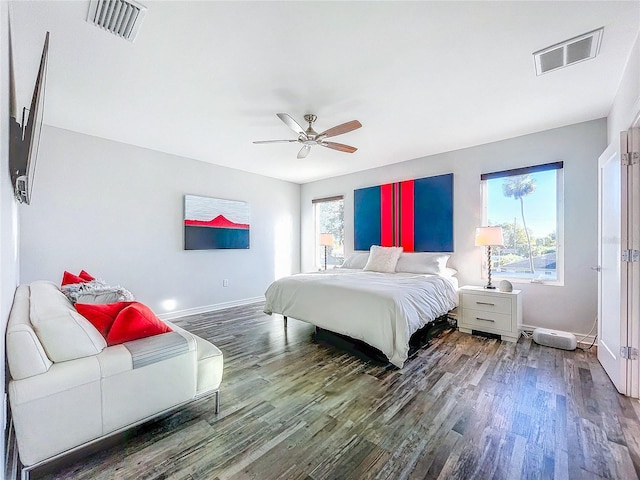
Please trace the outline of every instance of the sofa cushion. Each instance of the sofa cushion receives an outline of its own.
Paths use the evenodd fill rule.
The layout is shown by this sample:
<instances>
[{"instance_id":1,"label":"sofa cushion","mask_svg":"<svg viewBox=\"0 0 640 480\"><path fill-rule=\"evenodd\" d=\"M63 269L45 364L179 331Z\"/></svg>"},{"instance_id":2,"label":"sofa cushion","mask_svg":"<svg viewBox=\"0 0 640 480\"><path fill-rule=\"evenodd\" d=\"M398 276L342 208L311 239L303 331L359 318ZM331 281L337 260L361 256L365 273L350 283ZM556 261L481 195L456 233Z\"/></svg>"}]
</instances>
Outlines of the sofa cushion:
<instances>
[{"instance_id":1,"label":"sofa cushion","mask_svg":"<svg viewBox=\"0 0 640 480\"><path fill-rule=\"evenodd\" d=\"M38 281L30 284L30 319L33 327L49 359L55 362L60 362L97 354L106 346L105 340L91 323L76 311L71 303L53 282Z\"/></svg>"},{"instance_id":2,"label":"sofa cushion","mask_svg":"<svg viewBox=\"0 0 640 480\"><path fill-rule=\"evenodd\" d=\"M138 302L133 302L119 312L109 331L106 339L109 346L173 331L170 327L157 318L155 314L145 305Z\"/></svg>"},{"instance_id":3,"label":"sofa cushion","mask_svg":"<svg viewBox=\"0 0 640 480\"><path fill-rule=\"evenodd\" d=\"M16 290L13 303L8 322L6 334L6 344L7 360L11 376L15 380L19 380L47 372L52 364L33 329L29 320L29 299L30 291L28 285L19 285Z\"/></svg>"}]
</instances>

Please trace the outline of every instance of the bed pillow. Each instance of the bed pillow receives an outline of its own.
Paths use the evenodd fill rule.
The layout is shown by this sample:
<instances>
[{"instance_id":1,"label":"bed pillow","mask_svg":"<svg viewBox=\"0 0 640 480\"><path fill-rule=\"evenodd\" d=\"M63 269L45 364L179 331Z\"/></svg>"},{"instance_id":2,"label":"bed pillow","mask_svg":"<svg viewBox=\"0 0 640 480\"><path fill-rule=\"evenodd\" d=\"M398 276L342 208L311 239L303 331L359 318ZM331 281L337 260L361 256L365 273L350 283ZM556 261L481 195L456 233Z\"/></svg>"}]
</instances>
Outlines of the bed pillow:
<instances>
[{"instance_id":1,"label":"bed pillow","mask_svg":"<svg viewBox=\"0 0 640 480\"><path fill-rule=\"evenodd\" d=\"M363 269L365 271L372 271L386 273L394 273L396 270L396 266L403 249L402 247L385 247L374 245L370 247L370 252L367 263Z\"/></svg>"},{"instance_id":2,"label":"bed pillow","mask_svg":"<svg viewBox=\"0 0 640 480\"><path fill-rule=\"evenodd\" d=\"M446 265L450 255L441 253L429 252L403 252L398 260L395 271L400 272L423 274L436 274L440 275L445 274Z\"/></svg>"},{"instance_id":3,"label":"bed pillow","mask_svg":"<svg viewBox=\"0 0 640 480\"><path fill-rule=\"evenodd\" d=\"M363 269L368 261L369 256L369 252L354 252L345 258L344 262L341 266L341 268L350 269Z\"/></svg>"}]
</instances>

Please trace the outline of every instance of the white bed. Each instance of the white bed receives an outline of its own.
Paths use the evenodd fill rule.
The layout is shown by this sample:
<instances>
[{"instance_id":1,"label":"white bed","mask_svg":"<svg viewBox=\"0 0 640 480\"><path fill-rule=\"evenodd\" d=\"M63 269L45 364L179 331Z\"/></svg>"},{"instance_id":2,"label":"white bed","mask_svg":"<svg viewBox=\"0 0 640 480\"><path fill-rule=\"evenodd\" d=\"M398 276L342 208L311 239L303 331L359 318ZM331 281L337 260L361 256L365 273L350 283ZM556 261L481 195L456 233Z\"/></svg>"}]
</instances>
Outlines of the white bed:
<instances>
[{"instance_id":1,"label":"white bed","mask_svg":"<svg viewBox=\"0 0 640 480\"><path fill-rule=\"evenodd\" d=\"M457 281L455 277L447 275L404 273L382 273L357 269L342 268L323 272L294 275L280 279L271 284L266 292L265 314L277 313L313 324L318 327L362 341L378 349L397 367L401 368L408 357L410 336L417 330L453 309L457 304Z\"/></svg>"}]
</instances>

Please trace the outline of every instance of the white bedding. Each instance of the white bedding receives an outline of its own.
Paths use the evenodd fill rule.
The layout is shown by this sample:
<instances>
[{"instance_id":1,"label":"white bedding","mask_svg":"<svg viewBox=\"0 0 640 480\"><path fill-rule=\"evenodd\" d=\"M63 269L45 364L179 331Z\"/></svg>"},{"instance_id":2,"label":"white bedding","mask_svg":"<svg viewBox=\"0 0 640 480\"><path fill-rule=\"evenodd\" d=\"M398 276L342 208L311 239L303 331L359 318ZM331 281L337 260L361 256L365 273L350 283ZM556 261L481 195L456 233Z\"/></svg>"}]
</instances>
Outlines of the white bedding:
<instances>
[{"instance_id":1,"label":"white bedding","mask_svg":"<svg viewBox=\"0 0 640 480\"><path fill-rule=\"evenodd\" d=\"M277 313L313 324L319 327L363 341L383 352L392 363L401 369L408 356L409 339L414 332L436 318L445 314L457 305L457 280L453 277L434 275L403 273L383 273L345 269L335 269L330 271L306 274L298 274L280 279L271 284L266 292L265 314Z\"/></svg>"}]
</instances>

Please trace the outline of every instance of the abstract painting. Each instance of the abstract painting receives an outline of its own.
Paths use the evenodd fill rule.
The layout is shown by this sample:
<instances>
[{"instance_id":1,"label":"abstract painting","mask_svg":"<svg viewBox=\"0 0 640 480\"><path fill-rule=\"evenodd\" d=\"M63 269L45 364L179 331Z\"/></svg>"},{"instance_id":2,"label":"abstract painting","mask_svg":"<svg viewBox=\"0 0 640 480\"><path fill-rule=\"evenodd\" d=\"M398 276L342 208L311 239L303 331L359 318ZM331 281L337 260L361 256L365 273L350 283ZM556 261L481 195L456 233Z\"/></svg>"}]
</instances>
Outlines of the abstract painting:
<instances>
[{"instance_id":1,"label":"abstract painting","mask_svg":"<svg viewBox=\"0 0 640 480\"><path fill-rule=\"evenodd\" d=\"M185 250L222 249L248 249L250 244L250 214L248 202L221 199L191 195L185 195L184 200L184 246Z\"/></svg>"},{"instance_id":2,"label":"abstract painting","mask_svg":"<svg viewBox=\"0 0 640 480\"><path fill-rule=\"evenodd\" d=\"M371 245L392 246L402 246L405 252L453 252L453 173L437 176L392 183L354 190L354 250L369 250Z\"/></svg>"}]
</instances>

